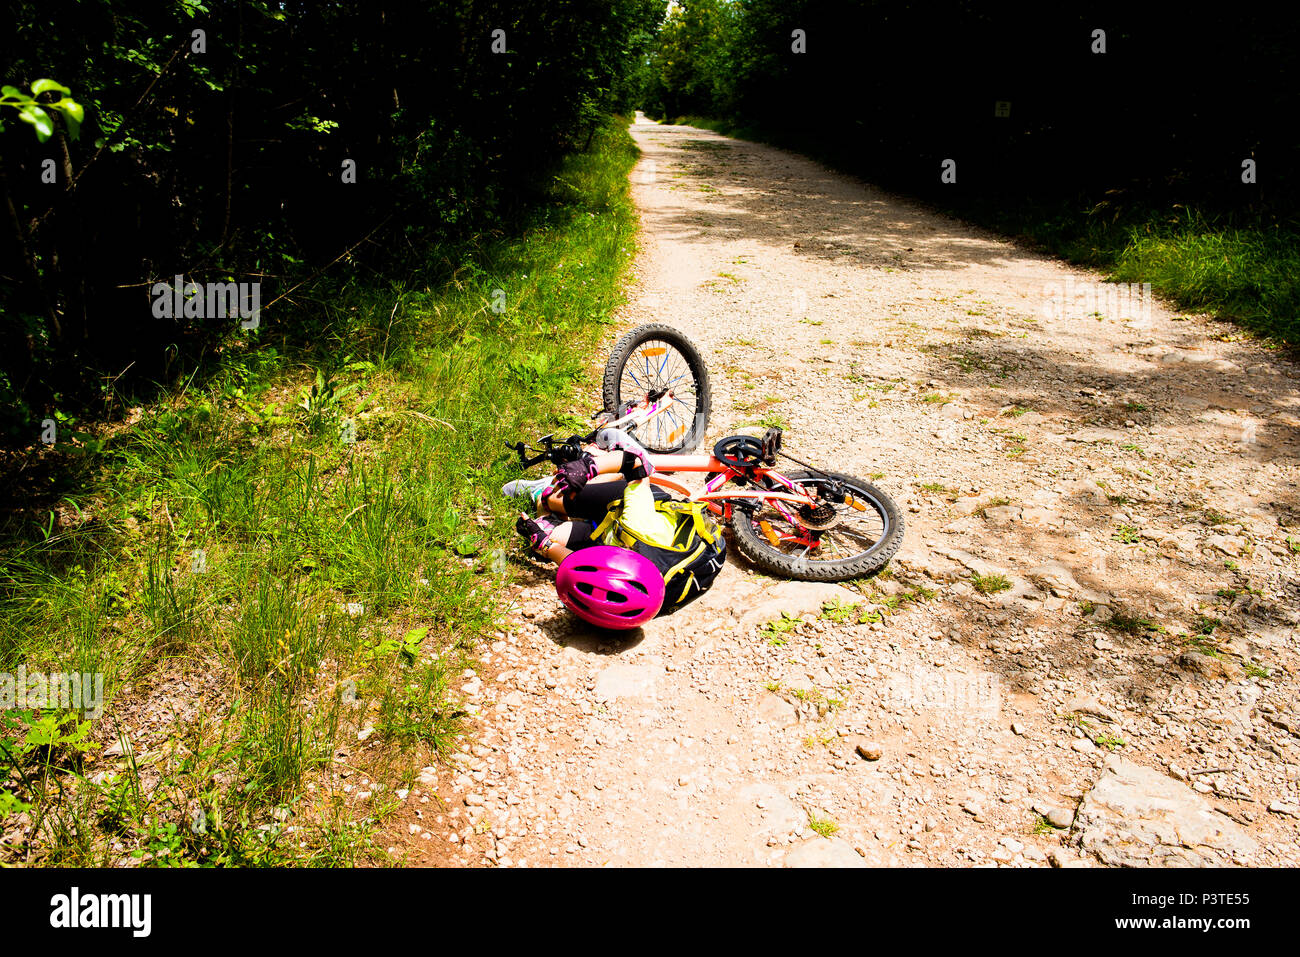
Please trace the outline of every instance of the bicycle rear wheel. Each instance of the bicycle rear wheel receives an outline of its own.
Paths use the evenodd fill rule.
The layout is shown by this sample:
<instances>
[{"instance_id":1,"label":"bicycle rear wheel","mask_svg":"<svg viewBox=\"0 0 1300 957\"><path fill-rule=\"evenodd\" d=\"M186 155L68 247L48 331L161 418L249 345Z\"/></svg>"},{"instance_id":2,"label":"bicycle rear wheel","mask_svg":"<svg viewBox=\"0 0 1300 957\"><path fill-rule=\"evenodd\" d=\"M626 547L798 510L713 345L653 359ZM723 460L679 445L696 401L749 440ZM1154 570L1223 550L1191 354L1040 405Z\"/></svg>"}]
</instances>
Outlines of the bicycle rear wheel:
<instances>
[{"instance_id":1,"label":"bicycle rear wheel","mask_svg":"<svg viewBox=\"0 0 1300 957\"><path fill-rule=\"evenodd\" d=\"M844 581L873 574L882 568L901 546L905 526L901 511L889 496L865 480L837 473L798 472L786 475L819 500L816 507L787 508L791 515L786 515L771 502L762 500L753 509L734 508L732 524L738 550L757 566L775 575L806 581ZM842 494L844 501L834 501Z\"/></svg>"},{"instance_id":2,"label":"bicycle rear wheel","mask_svg":"<svg viewBox=\"0 0 1300 957\"><path fill-rule=\"evenodd\" d=\"M603 399L606 409L622 415L628 407L656 394L672 390L673 399L668 408L634 431L636 439L650 451L662 454L689 452L699 444L705 433L711 408L711 392L706 366L696 346L680 331L662 324L648 324L635 327L617 341L606 364L603 383Z\"/></svg>"}]
</instances>

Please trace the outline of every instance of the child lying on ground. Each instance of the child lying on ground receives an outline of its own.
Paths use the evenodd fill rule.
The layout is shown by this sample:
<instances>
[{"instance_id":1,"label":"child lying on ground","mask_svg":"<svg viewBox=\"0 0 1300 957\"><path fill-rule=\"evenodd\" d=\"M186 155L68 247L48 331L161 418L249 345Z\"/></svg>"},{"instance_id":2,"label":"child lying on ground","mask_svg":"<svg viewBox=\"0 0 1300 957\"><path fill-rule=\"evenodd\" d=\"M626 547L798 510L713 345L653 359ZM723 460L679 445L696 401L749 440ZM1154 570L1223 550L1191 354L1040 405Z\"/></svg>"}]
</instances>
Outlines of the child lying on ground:
<instances>
[{"instance_id":1,"label":"child lying on ground","mask_svg":"<svg viewBox=\"0 0 1300 957\"><path fill-rule=\"evenodd\" d=\"M719 530L699 503L674 502L668 494L650 485L647 477L655 470L647 454L632 442L632 449L587 454L562 466L553 477L530 482L516 481L502 489L507 496L530 499L537 508L533 518L521 513L516 528L537 553L558 563L577 552L597 544L628 548L649 559L663 576L667 592L660 615L686 604L706 591L725 561L725 544Z\"/></svg>"}]
</instances>

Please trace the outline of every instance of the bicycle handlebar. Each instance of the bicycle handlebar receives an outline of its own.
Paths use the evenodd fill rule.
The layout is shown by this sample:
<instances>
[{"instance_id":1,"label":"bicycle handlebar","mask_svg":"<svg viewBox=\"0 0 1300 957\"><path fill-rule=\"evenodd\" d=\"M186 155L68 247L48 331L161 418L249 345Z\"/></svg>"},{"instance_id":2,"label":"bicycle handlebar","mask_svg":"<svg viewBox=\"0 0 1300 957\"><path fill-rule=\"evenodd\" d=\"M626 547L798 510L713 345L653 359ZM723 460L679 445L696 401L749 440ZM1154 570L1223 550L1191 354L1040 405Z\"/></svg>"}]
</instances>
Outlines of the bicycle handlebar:
<instances>
[{"instance_id":1,"label":"bicycle handlebar","mask_svg":"<svg viewBox=\"0 0 1300 957\"><path fill-rule=\"evenodd\" d=\"M557 465L575 460L582 454L584 445L599 444L599 436L608 433L617 434L625 444L611 446L617 448L626 448L649 462L647 451L620 427L629 424L634 428L662 410L656 406L661 400L672 397L672 391L665 389L649 393L641 404L628 407L620 417L618 411L603 410L592 415L598 426L584 436L573 435L557 444L552 433L544 436L533 450L539 454L529 457L528 448L523 442L505 443L507 448L516 451L524 468L531 467L548 460Z\"/></svg>"},{"instance_id":2,"label":"bicycle handlebar","mask_svg":"<svg viewBox=\"0 0 1300 957\"><path fill-rule=\"evenodd\" d=\"M551 433L539 440L539 446L533 450L540 454L531 457L527 454L529 450L523 442L505 443L506 448L513 450L518 454L521 464L526 468L536 465L548 460L557 466L579 458L584 450L583 446L591 444L595 439L595 431L585 436L573 435L558 444Z\"/></svg>"}]
</instances>

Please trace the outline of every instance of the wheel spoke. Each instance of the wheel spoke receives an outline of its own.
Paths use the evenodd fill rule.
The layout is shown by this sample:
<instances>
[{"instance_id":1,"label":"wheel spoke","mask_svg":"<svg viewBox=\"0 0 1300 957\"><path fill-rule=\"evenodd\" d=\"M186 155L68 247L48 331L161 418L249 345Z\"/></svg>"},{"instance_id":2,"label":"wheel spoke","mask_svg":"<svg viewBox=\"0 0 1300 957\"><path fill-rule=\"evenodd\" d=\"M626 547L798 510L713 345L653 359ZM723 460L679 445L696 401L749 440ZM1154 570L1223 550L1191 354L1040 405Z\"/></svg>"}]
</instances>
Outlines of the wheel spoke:
<instances>
[{"instance_id":1,"label":"wheel spoke","mask_svg":"<svg viewBox=\"0 0 1300 957\"><path fill-rule=\"evenodd\" d=\"M873 553L890 537L891 526L883 506L863 489L851 488L851 494L869 506L861 512L849 506L834 508L840 522L825 531L805 529L798 520L798 515L779 500L767 500L747 521L752 522L756 530L763 521L783 536L789 536L775 551L815 563L825 563L851 561ZM822 483L814 478L798 480L806 490L815 494ZM805 544L810 536L814 537L815 545ZM767 542L765 534L760 534L760 541Z\"/></svg>"},{"instance_id":2,"label":"wheel spoke","mask_svg":"<svg viewBox=\"0 0 1300 957\"><path fill-rule=\"evenodd\" d=\"M673 390L672 400L655 419L653 444L660 448L670 448L688 431L689 422L699 410L698 384L683 354L670 344L655 340L651 340L641 344L624 366L624 387L620 388L620 405L624 402L623 391L634 392L637 401L652 392ZM662 358L656 365L648 351L661 348L665 351Z\"/></svg>"}]
</instances>

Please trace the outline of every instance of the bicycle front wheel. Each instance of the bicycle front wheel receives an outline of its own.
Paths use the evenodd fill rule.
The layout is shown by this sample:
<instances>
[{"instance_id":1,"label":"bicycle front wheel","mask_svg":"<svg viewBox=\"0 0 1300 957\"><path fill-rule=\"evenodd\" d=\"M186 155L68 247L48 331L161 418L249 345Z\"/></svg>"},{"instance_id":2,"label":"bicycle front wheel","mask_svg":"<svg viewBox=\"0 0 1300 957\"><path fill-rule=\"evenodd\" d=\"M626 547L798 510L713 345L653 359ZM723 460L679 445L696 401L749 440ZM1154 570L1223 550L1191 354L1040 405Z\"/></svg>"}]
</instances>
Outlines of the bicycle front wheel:
<instances>
[{"instance_id":1,"label":"bicycle front wheel","mask_svg":"<svg viewBox=\"0 0 1300 957\"><path fill-rule=\"evenodd\" d=\"M791 508L789 503L760 500L754 509L734 508L732 524L739 552L761 569L782 577L808 581L844 581L877 573L899 549L905 529L901 512L889 496L865 480L837 473L797 472L785 476L811 494L818 504Z\"/></svg>"},{"instance_id":2,"label":"bicycle front wheel","mask_svg":"<svg viewBox=\"0 0 1300 957\"><path fill-rule=\"evenodd\" d=\"M628 407L658 393L672 391L673 399L665 410L635 430L637 440L651 452L666 454L689 452L697 446L705 434L711 409L710 386L706 366L696 346L680 331L662 324L646 324L632 329L617 341L606 364L603 383L603 399L606 409L622 415Z\"/></svg>"}]
</instances>

